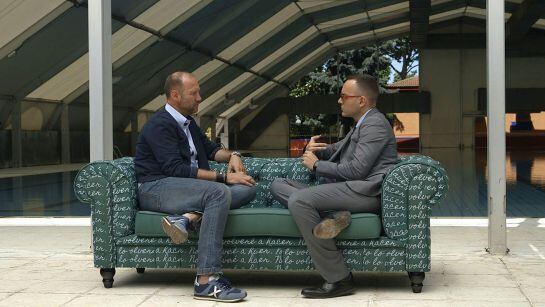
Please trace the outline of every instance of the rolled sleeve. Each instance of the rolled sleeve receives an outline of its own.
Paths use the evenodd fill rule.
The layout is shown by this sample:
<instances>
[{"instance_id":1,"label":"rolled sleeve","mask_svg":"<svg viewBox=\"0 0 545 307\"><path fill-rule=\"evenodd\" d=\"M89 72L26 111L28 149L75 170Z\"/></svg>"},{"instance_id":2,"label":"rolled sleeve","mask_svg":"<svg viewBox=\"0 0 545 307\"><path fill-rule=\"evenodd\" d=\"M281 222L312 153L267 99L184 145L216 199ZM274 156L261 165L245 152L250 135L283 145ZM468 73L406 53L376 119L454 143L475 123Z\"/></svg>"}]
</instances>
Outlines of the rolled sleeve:
<instances>
[{"instance_id":1,"label":"rolled sleeve","mask_svg":"<svg viewBox=\"0 0 545 307\"><path fill-rule=\"evenodd\" d=\"M213 161L215 160L215 156L218 151L222 149L221 148L219 145L217 147L213 149L211 153L208 157L209 161Z\"/></svg>"}]
</instances>

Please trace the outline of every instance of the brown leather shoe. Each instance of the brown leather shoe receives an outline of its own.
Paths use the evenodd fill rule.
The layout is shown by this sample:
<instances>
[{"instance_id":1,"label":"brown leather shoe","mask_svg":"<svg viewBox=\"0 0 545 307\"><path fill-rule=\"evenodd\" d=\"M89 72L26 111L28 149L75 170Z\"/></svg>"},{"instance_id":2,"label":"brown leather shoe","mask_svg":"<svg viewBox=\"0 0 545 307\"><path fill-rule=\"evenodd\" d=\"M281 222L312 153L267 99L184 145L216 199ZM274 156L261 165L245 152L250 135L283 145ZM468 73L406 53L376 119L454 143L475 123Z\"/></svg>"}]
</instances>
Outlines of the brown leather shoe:
<instances>
[{"instance_id":1,"label":"brown leather shoe","mask_svg":"<svg viewBox=\"0 0 545 307\"><path fill-rule=\"evenodd\" d=\"M330 239L334 238L343 230L350 225L351 221L351 213L348 211L339 211L334 213L330 216L325 218L318 224L313 228L313 233L315 237L322 239Z\"/></svg>"}]
</instances>

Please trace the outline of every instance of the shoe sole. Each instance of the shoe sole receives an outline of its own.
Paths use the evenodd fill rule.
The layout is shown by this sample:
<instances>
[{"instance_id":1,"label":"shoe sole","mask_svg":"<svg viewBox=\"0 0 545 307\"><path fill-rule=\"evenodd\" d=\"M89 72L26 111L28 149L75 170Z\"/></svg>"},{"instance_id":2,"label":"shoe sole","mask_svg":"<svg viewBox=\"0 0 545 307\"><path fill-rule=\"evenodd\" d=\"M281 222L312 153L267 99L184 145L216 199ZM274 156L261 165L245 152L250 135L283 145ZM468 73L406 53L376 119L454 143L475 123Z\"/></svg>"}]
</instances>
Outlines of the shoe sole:
<instances>
[{"instance_id":1,"label":"shoe sole","mask_svg":"<svg viewBox=\"0 0 545 307\"><path fill-rule=\"evenodd\" d=\"M174 244L181 244L187 241L188 237L188 233L183 231L179 228L172 224L165 218L163 218L162 221L162 227L165 233L170 237Z\"/></svg>"},{"instance_id":2,"label":"shoe sole","mask_svg":"<svg viewBox=\"0 0 545 307\"><path fill-rule=\"evenodd\" d=\"M347 227L351 224L351 214L348 212L340 212L335 214L334 213L334 218L327 218L323 220L317 225L314 227L313 232L314 236L320 239L330 239L334 238Z\"/></svg>"},{"instance_id":3,"label":"shoe sole","mask_svg":"<svg viewBox=\"0 0 545 307\"><path fill-rule=\"evenodd\" d=\"M317 299L332 298L350 295L355 293L355 288L350 288L338 293L336 293L333 295L312 295L307 296L305 295L301 295L305 298L312 299Z\"/></svg>"},{"instance_id":4,"label":"shoe sole","mask_svg":"<svg viewBox=\"0 0 545 307\"><path fill-rule=\"evenodd\" d=\"M193 298L197 300L201 300L214 301L221 302L232 303L241 301L245 299L247 295L243 296L245 297L229 300L219 299L217 298L205 296L195 296L194 294Z\"/></svg>"}]
</instances>

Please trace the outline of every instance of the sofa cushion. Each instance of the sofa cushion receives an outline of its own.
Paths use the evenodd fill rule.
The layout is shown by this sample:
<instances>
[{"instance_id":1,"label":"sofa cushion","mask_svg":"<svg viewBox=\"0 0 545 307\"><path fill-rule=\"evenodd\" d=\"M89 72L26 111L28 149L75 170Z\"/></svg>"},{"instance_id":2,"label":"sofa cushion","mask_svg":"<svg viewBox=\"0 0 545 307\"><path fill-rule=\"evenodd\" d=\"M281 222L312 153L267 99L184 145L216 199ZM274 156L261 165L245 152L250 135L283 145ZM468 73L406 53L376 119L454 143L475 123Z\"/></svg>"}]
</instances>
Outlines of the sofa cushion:
<instances>
[{"instance_id":1,"label":"sofa cushion","mask_svg":"<svg viewBox=\"0 0 545 307\"><path fill-rule=\"evenodd\" d=\"M245 208L245 209L230 210L224 237L272 236L277 237L301 237L297 227L292 217L287 209L269 208ZM360 213L356 214L352 214L352 224L342 232L338 237L340 239L369 239L378 238L381 233L382 227L379 215L367 213ZM161 218L167 214L147 211L140 211L136 213L135 228L135 235L142 237L166 237L161 225ZM197 237L194 233L189 236Z\"/></svg>"}]
</instances>

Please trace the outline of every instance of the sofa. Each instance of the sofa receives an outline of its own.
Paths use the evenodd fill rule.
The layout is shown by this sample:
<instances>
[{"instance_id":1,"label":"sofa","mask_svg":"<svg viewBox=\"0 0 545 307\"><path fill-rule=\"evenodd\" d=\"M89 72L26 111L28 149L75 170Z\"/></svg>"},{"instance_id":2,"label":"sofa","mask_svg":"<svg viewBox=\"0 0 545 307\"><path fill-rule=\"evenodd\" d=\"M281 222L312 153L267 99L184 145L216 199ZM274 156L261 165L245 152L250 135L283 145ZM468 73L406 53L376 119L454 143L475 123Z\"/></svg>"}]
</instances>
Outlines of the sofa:
<instances>
[{"instance_id":1,"label":"sofa","mask_svg":"<svg viewBox=\"0 0 545 307\"><path fill-rule=\"evenodd\" d=\"M438 204L448 191L448 177L440 163L425 155L401 156L400 162L391 169L385 178L382 189L382 211L380 215L365 213L352 214L352 224L337 237L337 245L341 249L347 265L354 271L408 272L413 292L421 292L425 275L431 269L430 228L431 207ZM180 245L174 245L162 230L160 220L165 214L139 210L134 165L132 158L127 157L110 161L98 161L87 164L78 173L75 179L74 188L77 198L82 202L90 204L92 225L94 265L99 269L105 288L112 287L116 268L136 268L138 273L144 273L145 268L195 268L197 257L197 234L191 234L188 241ZM224 237L223 266L227 269L262 270L313 270L313 264L297 227L288 210L274 199L269 190L270 185L276 177L291 178L314 186L322 181L301 165L301 160L294 158L243 158L248 172L256 181L257 194L255 199L242 208L230 211ZM225 170L226 165L212 162L210 167L215 170Z\"/></svg>"}]
</instances>

